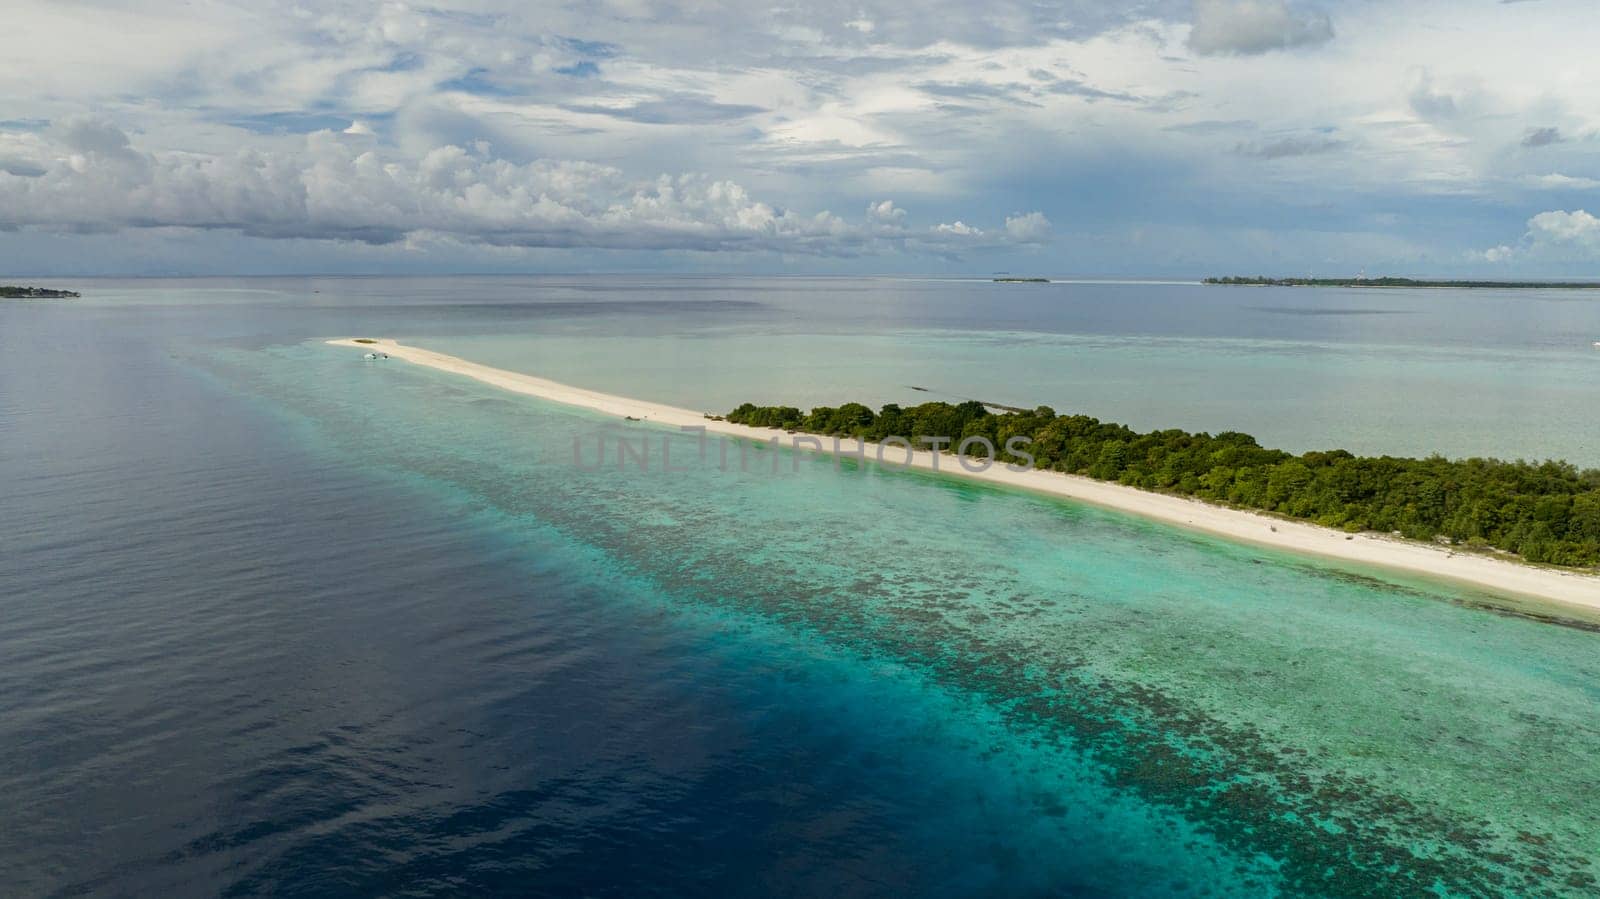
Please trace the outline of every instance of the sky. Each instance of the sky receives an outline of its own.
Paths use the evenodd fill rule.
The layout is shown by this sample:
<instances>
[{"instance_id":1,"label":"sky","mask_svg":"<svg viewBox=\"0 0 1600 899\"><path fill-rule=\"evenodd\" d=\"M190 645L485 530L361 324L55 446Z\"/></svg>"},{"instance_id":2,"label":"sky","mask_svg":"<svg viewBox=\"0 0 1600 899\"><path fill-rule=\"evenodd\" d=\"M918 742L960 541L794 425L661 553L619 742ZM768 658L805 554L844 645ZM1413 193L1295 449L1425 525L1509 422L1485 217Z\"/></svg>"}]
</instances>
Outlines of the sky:
<instances>
[{"instance_id":1,"label":"sky","mask_svg":"<svg viewBox=\"0 0 1600 899\"><path fill-rule=\"evenodd\" d=\"M456 2L8 0L0 89L0 275L664 271L1015 274L1188 277L1213 274L1600 277L1600 20L1591 1L1154 0L1139 3L943 0Z\"/></svg>"}]
</instances>

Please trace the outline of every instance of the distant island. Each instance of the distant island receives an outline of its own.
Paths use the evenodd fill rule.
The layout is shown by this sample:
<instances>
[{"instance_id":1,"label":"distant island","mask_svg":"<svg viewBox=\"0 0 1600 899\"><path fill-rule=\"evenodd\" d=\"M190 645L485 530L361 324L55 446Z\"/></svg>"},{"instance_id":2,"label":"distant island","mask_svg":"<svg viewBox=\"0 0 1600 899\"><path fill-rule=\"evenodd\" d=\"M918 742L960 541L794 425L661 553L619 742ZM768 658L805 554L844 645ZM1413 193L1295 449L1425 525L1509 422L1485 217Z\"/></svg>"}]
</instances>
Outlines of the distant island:
<instances>
[{"instance_id":1,"label":"distant island","mask_svg":"<svg viewBox=\"0 0 1600 899\"><path fill-rule=\"evenodd\" d=\"M73 291L18 286L4 285L0 287L0 298L11 299L52 299L77 298L82 295Z\"/></svg>"},{"instance_id":2,"label":"distant island","mask_svg":"<svg viewBox=\"0 0 1600 899\"><path fill-rule=\"evenodd\" d=\"M1405 288L1551 289L1600 289L1600 282L1478 281L1454 280L1423 280L1395 277L1363 278L1270 278L1262 276L1248 277L1207 277L1203 283L1214 285L1245 286L1338 287Z\"/></svg>"},{"instance_id":3,"label":"distant island","mask_svg":"<svg viewBox=\"0 0 1600 899\"><path fill-rule=\"evenodd\" d=\"M1028 278L1020 277L996 277L991 280L997 283L1051 283L1050 279L1037 277Z\"/></svg>"}]
</instances>

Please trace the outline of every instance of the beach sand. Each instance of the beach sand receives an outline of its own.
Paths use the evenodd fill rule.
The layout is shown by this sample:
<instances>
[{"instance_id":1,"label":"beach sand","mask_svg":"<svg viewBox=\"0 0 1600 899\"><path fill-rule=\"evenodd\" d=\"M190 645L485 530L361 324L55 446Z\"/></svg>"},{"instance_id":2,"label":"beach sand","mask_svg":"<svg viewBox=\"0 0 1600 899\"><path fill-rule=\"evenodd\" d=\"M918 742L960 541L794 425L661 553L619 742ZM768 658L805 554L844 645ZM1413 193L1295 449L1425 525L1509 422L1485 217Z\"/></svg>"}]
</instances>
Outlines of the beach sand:
<instances>
[{"instance_id":1,"label":"beach sand","mask_svg":"<svg viewBox=\"0 0 1600 899\"><path fill-rule=\"evenodd\" d=\"M1444 579L1492 591L1600 612L1600 576L1536 566L1378 534L1349 534L1343 531L1062 473L1043 471L1013 471L1001 464L976 472L963 467L956 456L925 451L911 452L910 467L1067 498L1235 540L1382 569ZM792 438L774 430L712 420L706 413L597 392L480 364L386 339L358 342L354 337L326 341L331 345L364 350L470 378L509 391L608 414L677 427L703 427L709 433L769 442L777 434L787 446ZM841 455L864 451L868 459L880 458L878 445L843 439L837 443ZM902 447L884 447L882 458L901 468L908 454ZM815 438L826 454L835 451L832 438Z\"/></svg>"}]
</instances>

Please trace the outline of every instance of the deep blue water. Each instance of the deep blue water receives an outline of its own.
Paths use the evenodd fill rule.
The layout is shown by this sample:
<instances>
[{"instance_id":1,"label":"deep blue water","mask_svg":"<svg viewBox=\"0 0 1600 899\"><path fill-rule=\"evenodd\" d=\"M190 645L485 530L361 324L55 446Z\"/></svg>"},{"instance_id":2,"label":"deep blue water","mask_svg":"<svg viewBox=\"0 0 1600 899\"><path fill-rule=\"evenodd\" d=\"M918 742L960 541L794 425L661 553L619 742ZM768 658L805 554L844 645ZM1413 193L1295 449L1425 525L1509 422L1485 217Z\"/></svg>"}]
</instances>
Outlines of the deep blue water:
<instances>
[{"instance_id":1,"label":"deep blue water","mask_svg":"<svg viewBox=\"0 0 1600 899\"><path fill-rule=\"evenodd\" d=\"M0 304L0 889L6 895L911 894L1195 895L1415 893L1419 883L1467 896L1504 882L1582 895L1595 845L1597 781L1581 762L1600 745L1595 632L1493 613L1459 590L1385 582L1068 506L911 476L844 483L823 469L783 483L658 483L579 477L537 464L581 418L402 368L366 367L308 340L345 333L420 336L513 355L519 333L544 361L604 377L640 347L664 345L652 390L805 389L804 372L780 367L765 383L707 363L704 347L778 338L834 349L842 336L957 355L996 339L1170 338L1180 367L1238 357L1238 340L1352 348L1360 361L1407 342L1439 355L1482 345L1532 371L1581 365L1571 339L1596 323L1592 302L1539 296L1540 315L1512 315L1513 298L1471 295L1458 315L1421 309L1431 297L1089 285L1094 304L1038 292L984 307L991 286L898 281L487 279L88 283L84 302ZM901 381L840 359L841 379L871 394ZM1527 402L1579 449L1588 435L1556 426L1560 393L1531 391ZM1162 353L1137 343L1106 344L1133 372ZM1493 369L1428 367L1420 381L1454 371L1441 396ZM1316 370L1344 379L1356 363L1343 356Z\"/></svg>"},{"instance_id":2,"label":"deep blue water","mask_svg":"<svg viewBox=\"0 0 1600 899\"><path fill-rule=\"evenodd\" d=\"M714 632L621 601L651 594L650 584L596 573L597 560L553 533L534 543L438 493L399 487L351 463L305 451L294 422L243 400L170 354L174 339L251 327L253 311L213 324L215 309L94 311L0 308L0 519L8 523L0 574L0 879L6 894L594 894L937 892L994 883L999 870L1027 883L1026 862L1008 849L1006 810L965 818L990 832L929 834L924 823L985 771L960 747L907 747L902 731L918 723L885 719L880 711L926 701L902 687L830 677L825 656L806 672L772 667L769 657L706 652Z\"/></svg>"}]
</instances>

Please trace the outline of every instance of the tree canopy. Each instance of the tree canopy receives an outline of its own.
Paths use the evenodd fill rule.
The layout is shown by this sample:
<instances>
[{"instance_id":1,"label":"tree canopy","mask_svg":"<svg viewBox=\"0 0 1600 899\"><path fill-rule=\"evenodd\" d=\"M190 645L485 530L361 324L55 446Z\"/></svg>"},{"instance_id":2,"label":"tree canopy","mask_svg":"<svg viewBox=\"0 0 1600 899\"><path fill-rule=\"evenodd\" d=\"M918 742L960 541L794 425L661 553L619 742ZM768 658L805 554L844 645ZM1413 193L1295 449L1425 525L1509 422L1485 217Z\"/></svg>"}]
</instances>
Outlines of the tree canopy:
<instances>
[{"instance_id":1,"label":"tree canopy","mask_svg":"<svg viewBox=\"0 0 1600 899\"><path fill-rule=\"evenodd\" d=\"M952 448L968 437L986 437L1002 462L1027 462L1005 450L1008 439L1019 436L1032 439L1026 449L1037 467L1302 519L1343 530L1394 532L1419 540L1444 539L1464 546L1505 550L1535 562L1584 567L1600 565L1600 470L1580 470L1567 462L1358 456L1341 449L1296 454L1261 447L1253 437L1238 432L1194 433L1173 429L1145 433L1083 415L1061 415L1045 405L1026 412L993 413L980 402L931 402L907 408L889 404L876 412L858 402L801 412L797 407L742 405L728 414L728 422L876 441L895 435L922 446L922 438L949 438Z\"/></svg>"}]
</instances>

